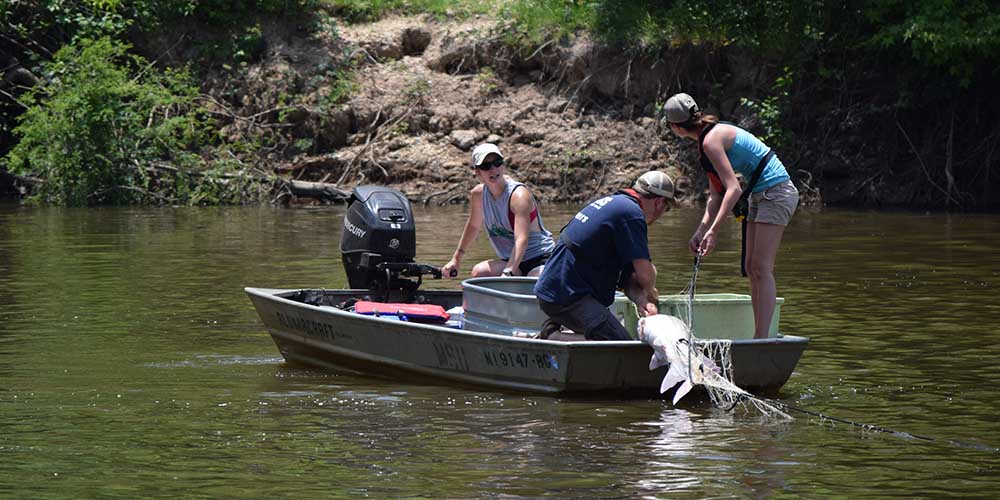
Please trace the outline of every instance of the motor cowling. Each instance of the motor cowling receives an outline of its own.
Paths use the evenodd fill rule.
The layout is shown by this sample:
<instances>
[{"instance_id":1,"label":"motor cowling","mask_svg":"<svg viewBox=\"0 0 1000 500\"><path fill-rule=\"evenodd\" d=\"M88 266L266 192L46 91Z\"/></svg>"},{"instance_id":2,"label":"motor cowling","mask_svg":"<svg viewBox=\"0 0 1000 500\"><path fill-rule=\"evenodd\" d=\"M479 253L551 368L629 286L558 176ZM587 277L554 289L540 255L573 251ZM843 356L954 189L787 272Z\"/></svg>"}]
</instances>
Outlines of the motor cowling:
<instances>
[{"instance_id":1,"label":"motor cowling","mask_svg":"<svg viewBox=\"0 0 1000 500\"><path fill-rule=\"evenodd\" d=\"M436 267L414 263L416 248L416 234L411 205L403 194L391 188L370 185L357 187L353 190L350 204L344 218L341 245L342 260L351 289L402 290L413 290L418 288L422 274L432 274L439 278L441 273ZM416 283L405 277L417 277Z\"/></svg>"}]
</instances>

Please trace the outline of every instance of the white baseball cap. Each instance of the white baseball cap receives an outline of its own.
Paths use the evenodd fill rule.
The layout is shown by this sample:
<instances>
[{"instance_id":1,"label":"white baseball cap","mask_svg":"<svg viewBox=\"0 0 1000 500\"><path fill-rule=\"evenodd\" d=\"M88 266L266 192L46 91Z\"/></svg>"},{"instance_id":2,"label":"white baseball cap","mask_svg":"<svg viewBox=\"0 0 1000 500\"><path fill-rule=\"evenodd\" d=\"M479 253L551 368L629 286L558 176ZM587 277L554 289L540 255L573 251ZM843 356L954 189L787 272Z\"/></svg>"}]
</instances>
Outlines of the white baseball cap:
<instances>
[{"instance_id":1,"label":"white baseball cap","mask_svg":"<svg viewBox=\"0 0 1000 500\"><path fill-rule=\"evenodd\" d=\"M475 147L472 153L473 166L480 167L489 154L495 154L502 159L504 158L497 145L490 143L484 143Z\"/></svg>"},{"instance_id":2,"label":"white baseball cap","mask_svg":"<svg viewBox=\"0 0 1000 500\"><path fill-rule=\"evenodd\" d=\"M649 171L639 177L633 186L633 189L640 194L649 194L662 197L673 203L677 203L674 197L675 192L673 180L665 173L658 171Z\"/></svg>"}]
</instances>

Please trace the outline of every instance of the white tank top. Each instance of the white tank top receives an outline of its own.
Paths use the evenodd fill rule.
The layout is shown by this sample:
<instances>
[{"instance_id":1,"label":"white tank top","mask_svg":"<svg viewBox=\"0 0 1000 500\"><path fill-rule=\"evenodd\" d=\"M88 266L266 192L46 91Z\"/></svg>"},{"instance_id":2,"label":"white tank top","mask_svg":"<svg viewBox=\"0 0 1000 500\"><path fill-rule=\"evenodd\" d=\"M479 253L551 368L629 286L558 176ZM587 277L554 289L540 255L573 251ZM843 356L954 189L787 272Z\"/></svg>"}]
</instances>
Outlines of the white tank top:
<instances>
[{"instance_id":1,"label":"white tank top","mask_svg":"<svg viewBox=\"0 0 1000 500\"><path fill-rule=\"evenodd\" d=\"M507 178L505 190L498 199L494 199L488 188L484 184L482 197L484 224L491 244L499 258L503 260L509 260L514 247L514 241L513 214L510 209L510 199L514 190L524 184ZM555 246L551 233L544 226L539 212L538 219L540 231L530 231L528 237L528 244L522 260L526 261L551 252ZM532 202L537 213L537 205Z\"/></svg>"}]
</instances>

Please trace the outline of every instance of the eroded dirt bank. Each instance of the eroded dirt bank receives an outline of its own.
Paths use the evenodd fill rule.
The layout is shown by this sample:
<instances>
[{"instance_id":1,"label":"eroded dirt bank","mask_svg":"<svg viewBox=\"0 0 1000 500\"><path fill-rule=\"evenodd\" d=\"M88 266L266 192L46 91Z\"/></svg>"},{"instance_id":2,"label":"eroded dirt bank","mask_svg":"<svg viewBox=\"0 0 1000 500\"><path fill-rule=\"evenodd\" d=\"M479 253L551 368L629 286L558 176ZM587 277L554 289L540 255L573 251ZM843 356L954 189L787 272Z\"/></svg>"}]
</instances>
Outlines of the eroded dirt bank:
<instances>
[{"instance_id":1,"label":"eroded dirt bank","mask_svg":"<svg viewBox=\"0 0 1000 500\"><path fill-rule=\"evenodd\" d=\"M631 182L644 171L658 169L674 174L685 199L692 203L700 198L706 182L696 168L694 143L683 143L657 127L655 103L675 88L681 74L687 82L719 72L729 76L716 94L725 100L704 104L753 129L755 116L739 108L738 97L768 77L755 68L741 66L739 57L711 56L688 49L650 59L601 47L584 38L561 44L549 43L522 53L501 42L501 31L494 21L482 18L456 22L441 22L422 17L396 17L372 24L343 27L306 37L280 26L267 29L268 53L250 68L244 81L228 82L230 99L240 116L281 123L288 140L270 156L276 170L289 178L333 184L345 191L360 183L380 183L400 189L416 202L434 204L462 203L475 180L468 163L472 146L483 141L497 142L507 157L509 174L533 187L537 198L547 202L580 202ZM330 70L350 60L355 68L354 90L346 101L326 106L323 99L336 91ZM792 172L810 204L820 199L808 173ZM245 118L230 121L228 134L247 126ZM283 99L297 93L297 105L283 106ZM311 202L294 196L278 196L284 202Z\"/></svg>"}]
</instances>

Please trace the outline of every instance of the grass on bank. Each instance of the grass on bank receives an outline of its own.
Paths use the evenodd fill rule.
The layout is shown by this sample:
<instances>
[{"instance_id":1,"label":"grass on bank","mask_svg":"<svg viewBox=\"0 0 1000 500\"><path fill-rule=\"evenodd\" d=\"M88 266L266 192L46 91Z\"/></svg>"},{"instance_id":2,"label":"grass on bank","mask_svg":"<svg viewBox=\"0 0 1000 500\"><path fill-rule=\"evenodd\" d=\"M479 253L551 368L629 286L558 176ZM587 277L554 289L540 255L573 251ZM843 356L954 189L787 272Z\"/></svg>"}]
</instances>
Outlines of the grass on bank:
<instances>
[{"instance_id":1,"label":"grass on bank","mask_svg":"<svg viewBox=\"0 0 1000 500\"><path fill-rule=\"evenodd\" d=\"M415 14L429 14L441 19L454 18L463 18L478 14L489 14L495 11L497 4L504 2L495 0L469 0L465 1L445 0L315 0L318 7L338 16L347 22L354 23L372 22L394 14L408 15Z\"/></svg>"}]
</instances>

